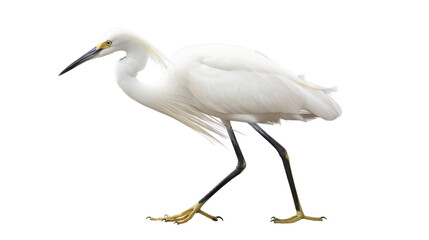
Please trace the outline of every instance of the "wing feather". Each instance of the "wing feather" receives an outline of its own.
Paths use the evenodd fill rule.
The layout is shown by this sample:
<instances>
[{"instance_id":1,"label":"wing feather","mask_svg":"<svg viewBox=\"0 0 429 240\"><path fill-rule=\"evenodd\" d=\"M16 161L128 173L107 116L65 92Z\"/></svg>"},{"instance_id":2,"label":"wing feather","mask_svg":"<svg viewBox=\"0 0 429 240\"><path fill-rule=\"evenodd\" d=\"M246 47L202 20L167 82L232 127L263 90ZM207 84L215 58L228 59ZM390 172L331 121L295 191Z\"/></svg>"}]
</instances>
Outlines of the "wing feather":
<instances>
[{"instance_id":1,"label":"wing feather","mask_svg":"<svg viewBox=\"0 0 429 240\"><path fill-rule=\"evenodd\" d=\"M290 73L262 54L251 50L228 46L205 46L187 47L172 59L176 70L181 72L180 80L186 86L190 94L197 100L201 110L209 114L228 120L240 120L262 122L278 122L279 118L304 120L320 116L326 119L332 119L339 115L341 111L338 106L327 94L331 89L318 86ZM236 116L247 117L243 119L235 119Z\"/></svg>"}]
</instances>

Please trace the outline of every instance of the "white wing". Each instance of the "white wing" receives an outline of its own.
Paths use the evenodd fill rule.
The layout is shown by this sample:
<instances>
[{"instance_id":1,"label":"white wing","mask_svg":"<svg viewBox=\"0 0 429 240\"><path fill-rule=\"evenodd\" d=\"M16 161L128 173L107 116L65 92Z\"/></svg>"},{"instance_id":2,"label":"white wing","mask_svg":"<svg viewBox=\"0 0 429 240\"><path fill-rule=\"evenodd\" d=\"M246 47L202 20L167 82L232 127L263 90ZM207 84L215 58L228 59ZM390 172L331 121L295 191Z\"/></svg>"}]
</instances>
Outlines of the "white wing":
<instances>
[{"instance_id":1,"label":"white wing","mask_svg":"<svg viewBox=\"0 0 429 240\"><path fill-rule=\"evenodd\" d=\"M183 49L173 59L176 80L185 85L198 103L200 109L208 114L227 120L232 120L254 122L277 122L280 118L305 120L317 117L332 120L342 114L339 106L327 94L332 89L323 88L310 83L290 73L260 53L246 49L229 46L195 46Z\"/></svg>"}]
</instances>

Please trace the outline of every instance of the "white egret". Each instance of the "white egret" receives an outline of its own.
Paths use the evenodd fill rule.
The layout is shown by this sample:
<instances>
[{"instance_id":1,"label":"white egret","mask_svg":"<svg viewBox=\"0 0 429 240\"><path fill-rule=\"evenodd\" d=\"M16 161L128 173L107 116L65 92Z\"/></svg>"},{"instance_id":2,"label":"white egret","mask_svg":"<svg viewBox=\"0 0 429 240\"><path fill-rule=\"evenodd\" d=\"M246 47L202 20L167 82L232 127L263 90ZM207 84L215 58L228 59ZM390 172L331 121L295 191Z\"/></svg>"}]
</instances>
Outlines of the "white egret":
<instances>
[{"instance_id":1,"label":"white egret","mask_svg":"<svg viewBox=\"0 0 429 240\"><path fill-rule=\"evenodd\" d=\"M102 42L71 64L59 74L62 75L85 61L104 56L119 51L124 51L127 55L119 60L116 70L116 82L128 96L140 103L175 119L203 135L215 140L222 135L225 127L239 161L235 169L196 204L180 214L156 218L148 217L152 220L162 220L179 224L187 223L197 212L217 222L218 217L207 214L201 208L216 192L245 169L246 164L231 126L231 121L247 122L277 150L282 160L296 209L296 215L286 219L272 218L273 223L291 223L303 219L322 221L324 217L309 217L303 214L293 179L288 155L285 149L261 128L257 123L278 123L281 119L305 121L319 117L326 120L333 120L341 115L341 108L329 95L334 89L317 86L289 72L265 56L258 52L242 48L223 45L204 45L185 48L177 53L170 62L149 42L126 30L114 29L104 35ZM145 68L149 57L165 69L165 75L157 82L138 80L136 75Z\"/></svg>"}]
</instances>

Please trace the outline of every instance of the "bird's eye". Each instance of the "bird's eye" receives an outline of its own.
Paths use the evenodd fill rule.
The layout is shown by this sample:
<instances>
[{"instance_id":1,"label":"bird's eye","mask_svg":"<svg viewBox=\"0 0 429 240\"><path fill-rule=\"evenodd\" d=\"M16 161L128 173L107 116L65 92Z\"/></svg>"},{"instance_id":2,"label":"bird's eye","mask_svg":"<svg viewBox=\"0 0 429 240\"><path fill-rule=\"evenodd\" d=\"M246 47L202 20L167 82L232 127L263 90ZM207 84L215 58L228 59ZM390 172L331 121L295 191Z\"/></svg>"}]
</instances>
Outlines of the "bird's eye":
<instances>
[{"instance_id":1,"label":"bird's eye","mask_svg":"<svg viewBox=\"0 0 429 240\"><path fill-rule=\"evenodd\" d=\"M106 45L111 45L113 43L110 41L105 42L108 44Z\"/></svg>"}]
</instances>

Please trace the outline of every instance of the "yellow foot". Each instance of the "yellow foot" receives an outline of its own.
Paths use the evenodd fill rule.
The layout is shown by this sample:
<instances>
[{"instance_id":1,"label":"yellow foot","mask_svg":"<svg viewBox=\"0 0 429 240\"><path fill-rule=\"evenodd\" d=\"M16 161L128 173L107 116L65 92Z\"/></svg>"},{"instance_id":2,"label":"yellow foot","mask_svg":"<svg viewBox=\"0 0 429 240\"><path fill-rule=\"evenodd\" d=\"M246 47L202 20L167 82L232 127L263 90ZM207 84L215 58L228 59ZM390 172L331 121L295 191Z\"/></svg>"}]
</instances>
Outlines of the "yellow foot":
<instances>
[{"instance_id":1,"label":"yellow foot","mask_svg":"<svg viewBox=\"0 0 429 240\"><path fill-rule=\"evenodd\" d=\"M271 221L275 223L293 223L298 221L302 219L305 219L315 221L324 221L322 220L327 218L325 217L311 217L305 216L303 212L301 211L297 211L297 214L289 218L285 219L280 219L273 217L272 217Z\"/></svg>"},{"instance_id":2,"label":"yellow foot","mask_svg":"<svg viewBox=\"0 0 429 240\"><path fill-rule=\"evenodd\" d=\"M201 210L201 208L203 204L199 203L198 203L180 214L175 215L171 216L166 215L165 217L158 218L146 217L152 220L158 221L173 222L177 224L182 224L187 222L197 213L199 213L214 221L218 221L218 217L219 218L223 220L220 216L213 216Z\"/></svg>"}]
</instances>

